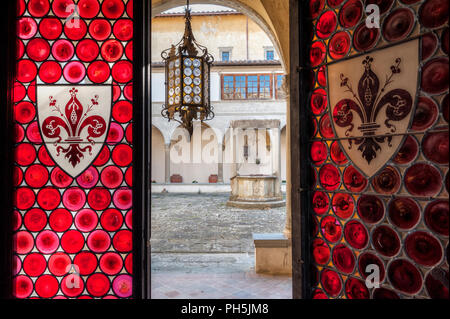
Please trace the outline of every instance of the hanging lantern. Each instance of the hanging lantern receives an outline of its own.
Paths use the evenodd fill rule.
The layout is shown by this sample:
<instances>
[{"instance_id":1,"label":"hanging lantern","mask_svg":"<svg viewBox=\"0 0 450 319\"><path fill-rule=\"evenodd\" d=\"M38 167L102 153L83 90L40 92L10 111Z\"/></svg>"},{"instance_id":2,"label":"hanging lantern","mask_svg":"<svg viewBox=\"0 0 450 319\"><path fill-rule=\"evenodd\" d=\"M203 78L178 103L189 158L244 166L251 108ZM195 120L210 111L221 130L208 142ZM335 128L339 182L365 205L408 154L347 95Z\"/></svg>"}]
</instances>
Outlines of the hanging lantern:
<instances>
[{"instance_id":1,"label":"hanging lantern","mask_svg":"<svg viewBox=\"0 0 450 319\"><path fill-rule=\"evenodd\" d=\"M166 92L165 104L161 112L162 116L169 120L174 120L182 124L189 132L192 136L193 128L193 121L198 120L203 121L212 119L214 116L210 102L210 67L214 59L212 55L208 53L207 48L197 43L192 32L190 11L188 0L185 15L185 30L184 35L180 42L168 49L164 50L161 54L165 64Z\"/></svg>"}]
</instances>

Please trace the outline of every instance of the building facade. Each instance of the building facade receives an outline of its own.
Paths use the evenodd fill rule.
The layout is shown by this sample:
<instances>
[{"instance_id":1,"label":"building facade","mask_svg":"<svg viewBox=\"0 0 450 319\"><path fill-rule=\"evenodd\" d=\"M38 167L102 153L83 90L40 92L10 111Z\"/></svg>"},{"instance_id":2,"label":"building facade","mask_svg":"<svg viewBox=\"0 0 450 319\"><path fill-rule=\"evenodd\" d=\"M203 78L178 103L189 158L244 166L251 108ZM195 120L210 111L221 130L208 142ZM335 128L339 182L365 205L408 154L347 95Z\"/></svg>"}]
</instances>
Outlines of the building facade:
<instances>
[{"instance_id":1,"label":"building facade","mask_svg":"<svg viewBox=\"0 0 450 319\"><path fill-rule=\"evenodd\" d=\"M180 162L174 159L179 151L175 149L179 138L177 134L178 122L169 122L161 116L162 106L165 102L165 69L159 54L182 37L184 30L184 14L176 10L170 10L158 15L152 19L152 175L151 179L153 184L179 183L187 184L220 183L229 184L232 173L231 168L231 160L226 161L226 155L229 149L230 122L236 120L280 120L280 142L274 142L281 153L281 180L286 181L286 96L284 72L277 53L271 41L263 30L253 21L243 14L230 8L210 12L192 11L192 28L197 41L206 46L215 59L211 71L210 81L211 101L215 115L213 120L204 122L205 126L211 129L211 135L202 130L201 153L207 147L211 148L212 156L217 159L212 162L194 161L191 155L189 161ZM265 165L254 163L240 170L241 174L271 174L270 162ZM252 148L256 147L255 141L248 141L241 148L247 147L246 152L252 152ZM198 135L193 135L191 144L197 144ZM270 140L270 134L267 134L268 145L273 144ZM156 191L161 187L154 187Z\"/></svg>"}]
</instances>

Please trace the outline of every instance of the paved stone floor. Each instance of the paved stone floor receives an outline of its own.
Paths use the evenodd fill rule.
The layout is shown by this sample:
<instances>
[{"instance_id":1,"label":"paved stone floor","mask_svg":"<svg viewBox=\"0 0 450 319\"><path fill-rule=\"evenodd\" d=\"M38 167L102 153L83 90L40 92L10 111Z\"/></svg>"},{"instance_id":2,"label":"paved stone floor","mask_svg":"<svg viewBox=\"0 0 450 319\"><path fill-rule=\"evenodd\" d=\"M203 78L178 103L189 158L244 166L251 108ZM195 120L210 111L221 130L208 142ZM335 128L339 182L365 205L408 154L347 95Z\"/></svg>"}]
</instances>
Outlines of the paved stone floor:
<instances>
[{"instance_id":1,"label":"paved stone floor","mask_svg":"<svg viewBox=\"0 0 450 319\"><path fill-rule=\"evenodd\" d=\"M265 210L246 210L225 206L229 194L152 194L152 298L161 299L173 298L188 299L204 298L209 299L232 299L245 298L252 299L277 298L284 299L291 298L291 277L256 274L254 270L254 247L252 237L252 233L261 233L282 232L285 222L285 207Z\"/></svg>"}]
</instances>

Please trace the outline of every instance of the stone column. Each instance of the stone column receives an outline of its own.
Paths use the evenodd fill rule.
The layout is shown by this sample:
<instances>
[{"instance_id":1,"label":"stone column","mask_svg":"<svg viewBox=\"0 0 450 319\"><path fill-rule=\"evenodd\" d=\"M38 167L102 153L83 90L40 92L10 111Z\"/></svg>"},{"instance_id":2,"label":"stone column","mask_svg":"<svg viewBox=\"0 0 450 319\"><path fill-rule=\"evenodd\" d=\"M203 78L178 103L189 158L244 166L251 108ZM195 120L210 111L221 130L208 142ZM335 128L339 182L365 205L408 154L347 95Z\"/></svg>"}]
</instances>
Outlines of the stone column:
<instances>
[{"instance_id":1,"label":"stone column","mask_svg":"<svg viewBox=\"0 0 450 319\"><path fill-rule=\"evenodd\" d=\"M231 173L231 178L236 176L237 174L237 151L238 153L237 146L237 136L235 136L234 128L231 128L230 131L230 150L232 153Z\"/></svg>"},{"instance_id":2,"label":"stone column","mask_svg":"<svg viewBox=\"0 0 450 319\"><path fill-rule=\"evenodd\" d=\"M170 142L169 144L165 144L165 182L166 184L170 183Z\"/></svg>"},{"instance_id":3,"label":"stone column","mask_svg":"<svg viewBox=\"0 0 450 319\"><path fill-rule=\"evenodd\" d=\"M288 81L284 83L285 85L286 98L287 104L286 117L287 121L286 126L286 153L287 151L286 158L286 223L284 228L283 233L286 238L291 239L292 234L291 217L292 219L291 198L291 194L290 196L291 188L291 163L290 156L291 148L290 125L290 97L289 99L290 94L289 90ZM286 74L286 79L289 79L289 74ZM295 178L299 178L297 175Z\"/></svg>"},{"instance_id":4,"label":"stone column","mask_svg":"<svg viewBox=\"0 0 450 319\"><path fill-rule=\"evenodd\" d=\"M222 183L224 182L223 179L223 144L219 143L218 146L218 183Z\"/></svg>"}]
</instances>

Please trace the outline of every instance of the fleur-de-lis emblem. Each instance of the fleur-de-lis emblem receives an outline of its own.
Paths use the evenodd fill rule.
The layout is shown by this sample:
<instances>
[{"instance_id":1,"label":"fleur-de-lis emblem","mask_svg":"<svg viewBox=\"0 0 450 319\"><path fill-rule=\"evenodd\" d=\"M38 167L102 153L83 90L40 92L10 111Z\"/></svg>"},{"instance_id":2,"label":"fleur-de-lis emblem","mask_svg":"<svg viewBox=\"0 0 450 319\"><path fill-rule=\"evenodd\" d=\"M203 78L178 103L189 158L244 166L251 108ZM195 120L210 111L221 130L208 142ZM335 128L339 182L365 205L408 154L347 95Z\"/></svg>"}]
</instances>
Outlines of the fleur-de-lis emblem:
<instances>
[{"instance_id":1,"label":"fleur-de-lis emblem","mask_svg":"<svg viewBox=\"0 0 450 319\"><path fill-rule=\"evenodd\" d=\"M351 94L353 98L346 98L339 101L336 105L333 111L333 120L335 124L342 128L346 128L345 135L349 137L354 128L354 114L358 115L362 124L357 128L360 132L362 136L349 139L349 148L351 148L353 142L357 145L359 145L358 149L369 164L377 155L377 151L381 150L380 144L387 142L389 147L391 147L392 136L376 136L377 131L383 124L391 133L395 133L397 129L393 122L400 121L407 117L411 111L413 101L409 92L403 89L392 89L386 93L386 89L394 82L394 76L401 72L400 66L401 62L401 58L396 58L394 63L390 68L390 74L386 76L385 84L380 89L380 81L377 75L373 72L372 68L373 58L368 55L362 62L364 70L358 84L357 93L353 88L348 78L344 74L340 73L340 86L347 89L344 91ZM377 117L383 109L387 119L381 124L377 123Z\"/></svg>"},{"instance_id":2,"label":"fleur-de-lis emblem","mask_svg":"<svg viewBox=\"0 0 450 319\"><path fill-rule=\"evenodd\" d=\"M56 155L59 156L62 152L74 168L80 162L80 159L84 157L83 153L88 152L91 156L92 147L95 143L94 138L100 137L106 133L107 126L105 120L99 115L89 115L93 108L98 105L98 95L94 95L89 106L85 109L77 97L78 90L75 87L69 90L70 97L63 111L52 96L49 96L49 107L60 115L58 116L49 116L43 120L41 127L43 135L48 138L55 139L54 144L56 147ZM62 135L67 136L64 140L61 135L64 130L66 134Z\"/></svg>"}]
</instances>

